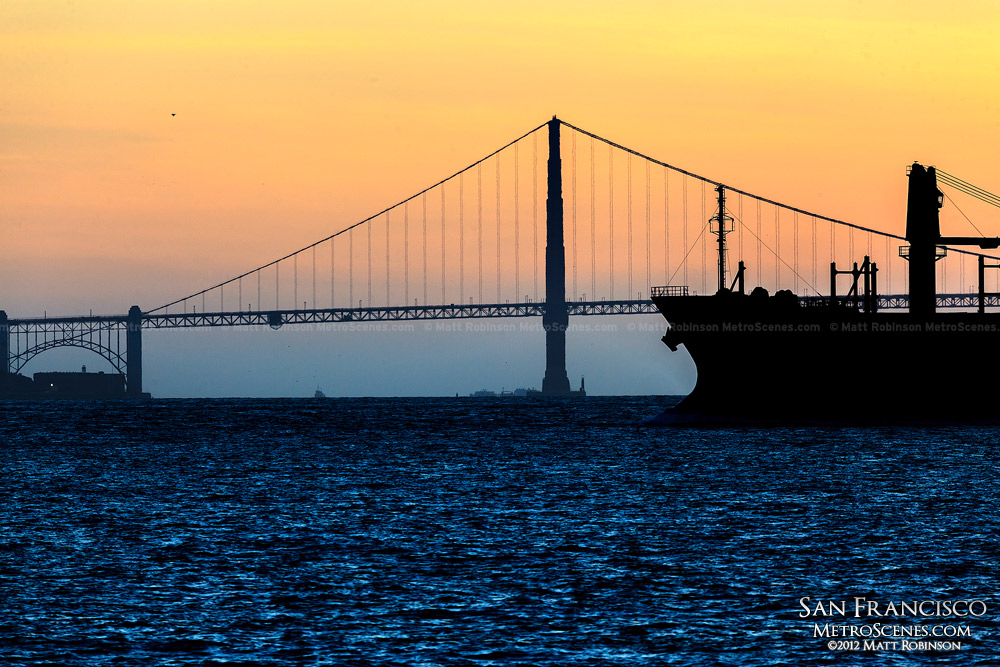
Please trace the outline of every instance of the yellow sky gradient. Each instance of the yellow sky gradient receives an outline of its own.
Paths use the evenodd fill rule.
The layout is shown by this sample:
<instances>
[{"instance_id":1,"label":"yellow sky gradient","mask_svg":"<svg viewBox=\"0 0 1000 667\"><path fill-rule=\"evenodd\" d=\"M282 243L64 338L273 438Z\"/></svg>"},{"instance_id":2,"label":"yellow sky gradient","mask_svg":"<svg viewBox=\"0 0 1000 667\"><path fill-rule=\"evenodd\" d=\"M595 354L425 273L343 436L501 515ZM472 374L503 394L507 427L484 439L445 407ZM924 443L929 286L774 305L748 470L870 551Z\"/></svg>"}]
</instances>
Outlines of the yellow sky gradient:
<instances>
[{"instance_id":1,"label":"yellow sky gradient","mask_svg":"<svg viewBox=\"0 0 1000 667\"><path fill-rule=\"evenodd\" d=\"M13 316L41 313L124 312L133 302L149 308L241 272L336 231L446 176L556 114L575 124L661 159L749 191L872 227L901 232L905 198L904 166L914 160L936 165L990 190L1000 190L996 145L1000 106L998 81L1000 6L990 1L953 3L887 2L748 2L502 3L488 8L470 2L384 3L170 1L40 2L33 0L0 4L0 221L5 258L0 271L0 306ZM986 210L973 218L985 233L1000 234L997 216ZM972 233L955 221L953 231Z\"/></svg>"}]
</instances>

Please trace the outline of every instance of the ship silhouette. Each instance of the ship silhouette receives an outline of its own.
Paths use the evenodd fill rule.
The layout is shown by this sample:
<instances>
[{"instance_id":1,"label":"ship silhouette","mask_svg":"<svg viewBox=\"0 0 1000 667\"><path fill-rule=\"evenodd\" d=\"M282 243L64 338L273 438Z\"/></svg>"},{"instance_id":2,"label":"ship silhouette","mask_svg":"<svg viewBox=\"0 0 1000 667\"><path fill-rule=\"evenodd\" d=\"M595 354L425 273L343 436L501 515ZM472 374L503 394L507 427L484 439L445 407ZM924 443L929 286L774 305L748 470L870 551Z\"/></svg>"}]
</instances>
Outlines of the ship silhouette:
<instances>
[{"instance_id":1,"label":"ship silhouette","mask_svg":"<svg viewBox=\"0 0 1000 667\"><path fill-rule=\"evenodd\" d=\"M846 270L831 265L830 297L802 298L785 289L772 295L759 286L747 295L744 285L745 265L741 260L734 282L709 296L692 296L684 286L653 287L652 299L669 325L662 339L671 351L686 349L698 368L696 386L679 404L646 423L659 424L760 421L783 423L798 421L947 421L989 419L999 416L995 397L986 380L1000 373L1000 356L993 351L1000 338L1000 313L984 313L982 275L980 270L980 312L937 313L936 306L935 263L941 256L941 245L973 245L983 248L998 248L1000 238L941 237L938 214L944 195L938 190L935 168L915 164L910 168L906 220L906 245L899 252L909 263L909 311L878 312L878 267L867 256ZM853 279L847 294L838 297L837 279L845 274ZM724 257L725 213L720 216L720 259ZM723 186L719 186L720 211L725 212Z\"/></svg>"}]
</instances>

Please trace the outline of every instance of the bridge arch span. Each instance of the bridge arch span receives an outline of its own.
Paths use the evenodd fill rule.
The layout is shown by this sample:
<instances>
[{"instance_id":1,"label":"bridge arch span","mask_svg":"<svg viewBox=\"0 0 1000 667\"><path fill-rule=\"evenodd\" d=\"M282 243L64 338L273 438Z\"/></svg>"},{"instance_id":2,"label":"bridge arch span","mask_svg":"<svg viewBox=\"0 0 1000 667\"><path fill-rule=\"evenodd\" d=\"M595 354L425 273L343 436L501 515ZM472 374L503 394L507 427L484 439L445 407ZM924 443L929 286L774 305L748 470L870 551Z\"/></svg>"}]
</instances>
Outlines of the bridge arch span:
<instances>
[{"instance_id":1,"label":"bridge arch span","mask_svg":"<svg viewBox=\"0 0 1000 667\"><path fill-rule=\"evenodd\" d=\"M46 351L63 347L73 347L85 349L97 354L110 363L115 372L125 375L127 370L126 357L117 350L93 340L83 339L60 339L40 342L36 345L26 349L11 358L11 372L18 373L35 357Z\"/></svg>"}]
</instances>

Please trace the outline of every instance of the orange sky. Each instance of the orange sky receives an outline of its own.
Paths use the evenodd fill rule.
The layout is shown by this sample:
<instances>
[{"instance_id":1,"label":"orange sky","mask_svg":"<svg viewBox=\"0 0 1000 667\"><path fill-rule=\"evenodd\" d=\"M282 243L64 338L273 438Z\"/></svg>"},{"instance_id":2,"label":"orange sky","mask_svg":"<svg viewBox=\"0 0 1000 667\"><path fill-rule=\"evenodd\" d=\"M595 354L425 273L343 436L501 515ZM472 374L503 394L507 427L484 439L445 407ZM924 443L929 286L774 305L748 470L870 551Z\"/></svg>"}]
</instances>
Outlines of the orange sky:
<instances>
[{"instance_id":1,"label":"orange sky","mask_svg":"<svg viewBox=\"0 0 1000 667\"><path fill-rule=\"evenodd\" d=\"M996 75L1000 10L994 2L824 2L507 2L489 9L467 2L334 3L318 0L221 2L212 0L48 2L9 0L0 6L0 220L5 261L0 262L0 307L17 316L125 311L132 303L151 308L252 268L336 231L435 182L549 118L552 114L655 157L761 195L875 228L901 232L905 198L904 167L913 160L934 164L990 190L1000 189L995 143L1000 106ZM399 347L399 333L300 337L214 331L149 334L146 387L158 395L304 395L319 383L335 394L469 392L491 382L512 386L537 384L544 354L539 335L492 338L465 333L408 339L429 367ZM568 339L570 376L586 373L598 393L671 393L688 391L693 375L681 357L666 355L658 341L659 318L648 316L649 331L573 335ZM27 371L63 369L94 360L67 350L52 352ZM964 201L963 208L986 234L1000 234L996 214ZM476 363L452 364L451 376L435 380L441 360L460 353ZM945 232L974 233L948 208L943 218ZM180 357L201 371L182 371Z\"/></svg>"},{"instance_id":2,"label":"orange sky","mask_svg":"<svg viewBox=\"0 0 1000 667\"><path fill-rule=\"evenodd\" d=\"M907 2L854 3L745 2L509 3L490 11L470 2L382 3L172 1L168 3L103 2L40 3L8 1L0 9L0 160L4 303L9 313L123 309L133 302L152 306L283 254L396 201L479 157L553 114L675 164L771 197L878 228L901 229L903 168L914 159L937 164L984 187L1000 187L994 145L1000 103L996 80L1000 9L992 2L959 2L945 13L939 4Z\"/></svg>"}]
</instances>

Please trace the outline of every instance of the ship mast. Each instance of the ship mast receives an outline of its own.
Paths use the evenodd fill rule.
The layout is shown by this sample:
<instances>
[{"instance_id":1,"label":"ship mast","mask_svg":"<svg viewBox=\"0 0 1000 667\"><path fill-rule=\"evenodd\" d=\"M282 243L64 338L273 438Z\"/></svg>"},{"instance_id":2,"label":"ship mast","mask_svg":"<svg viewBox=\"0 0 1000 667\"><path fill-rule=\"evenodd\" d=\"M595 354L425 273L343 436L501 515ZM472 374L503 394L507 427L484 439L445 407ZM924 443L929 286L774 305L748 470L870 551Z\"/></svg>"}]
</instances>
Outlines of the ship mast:
<instances>
[{"instance_id":1,"label":"ship mast","mask_svg":"<svg viewBox=\"0 0 1000 667\"><path fill-rule=\"evenodd\" d=\"M718 251L719 289L720 291L726 288L726 273L725 254L726 250L725 239L725 235L733 231L733 217L725 215L725 185L719 184L716 189L718 193L718 214L710 219L710 226L712 233L718 234ZM711 223L715 223L714 227Z\"/></svg>"}]
</instances>

